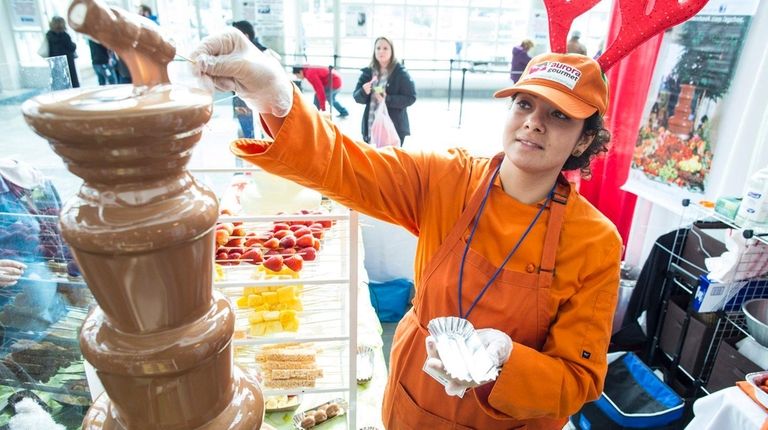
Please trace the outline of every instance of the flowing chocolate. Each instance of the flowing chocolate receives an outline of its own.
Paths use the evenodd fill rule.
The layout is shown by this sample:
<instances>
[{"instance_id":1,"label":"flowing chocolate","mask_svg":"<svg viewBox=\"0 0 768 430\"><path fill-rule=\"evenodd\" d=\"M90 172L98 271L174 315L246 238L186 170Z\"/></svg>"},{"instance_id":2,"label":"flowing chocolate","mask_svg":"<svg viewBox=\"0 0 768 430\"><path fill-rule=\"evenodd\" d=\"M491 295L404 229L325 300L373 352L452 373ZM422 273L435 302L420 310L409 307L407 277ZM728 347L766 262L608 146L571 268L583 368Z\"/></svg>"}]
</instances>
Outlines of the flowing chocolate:
<instances>
[{"instance_id":1,"label":"flowing chocolate","mask_svg":"<svg viewBox=\"0 0 768 430\"><path fill-rule=\"evenodd\" d=\"M173 59L175 55L175 47L163 39L154 23L147 19L136 15L129 14L119 9L111 9L96 0L74 0L71 4L68 14L70 24L74 30L88 35L114 51L127 65L130 71L133 84L139 86L151 86L170 82L168 77L167 66Z\"/></svg>"},{"instance_id":2,"label":"flowing chocolate","mask_svg":"<svg viewBox=\"0 0 768 430\"><path fill-rule=\"evenodd\" d=\"M22 104L23 116L32 129L49 141L54 151L64 159L69 170L85 180L78 194L64 205L60 219L64 235L99 306L88 315L80 335L82 355L96 368L106 393L98 398L86 415L82 429L131 429L164 430L201 429L253 429L261 427L264 411L263 397L257 383L233 365L234 311L226 298L212 293L214 226L218 216L217 196L196 181L186 169L192 150L212 112L212 96L204 91L169 84L166 65L173 59L174 48L159 35L154 25L92 0L75 0L69 10L70 25L113 49L128 62L135 84L61 91L36 97Z\"/></svg>"}]
</instances>

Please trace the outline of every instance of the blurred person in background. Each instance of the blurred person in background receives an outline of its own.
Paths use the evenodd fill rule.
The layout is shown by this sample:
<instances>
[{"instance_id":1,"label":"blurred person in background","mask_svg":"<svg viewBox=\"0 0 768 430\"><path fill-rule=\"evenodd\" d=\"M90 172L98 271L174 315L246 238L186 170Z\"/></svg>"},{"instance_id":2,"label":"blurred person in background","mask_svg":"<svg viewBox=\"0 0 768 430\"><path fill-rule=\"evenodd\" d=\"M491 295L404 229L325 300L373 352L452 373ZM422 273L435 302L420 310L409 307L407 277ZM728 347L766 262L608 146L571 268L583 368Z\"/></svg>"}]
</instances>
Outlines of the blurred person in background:
<instances>
[{"instance_id":1,"label":"blurred person in background","mask_svg":"<svg viewBox=\"0 0 768 430\"><path fill-rule=\"evenodd\" d=\"M52 183L41 172L30 165L10 158L0 158L0 286L4 287L0 293L0 321L4 326L34 331L42 330L59 318L64 310L64 303L58 294L58 278L79 277L80 273L67 246L63 242L58 224L58 217L61 207L59 195Z\"/></svg>"},{"instance_id":2,"label":"blurred person in background","mask_svg":"<svg viewBox=\"0 0 768 430\"><path fill-rule=\"evenodd\" d=\"M80 86L75 62L77 45L72 41L70 36L66 31L67 27L64 18L55 15L51 20L49 26L49 31L45 34L49 45L49 57L66 56L70 77L72 88L77 88ZM63 89L55 85L53 89ZM57 77L54 77L54 84L57 80Z\"/></svg>"},{"instance_id":3,"label":"blurred person in background","mask_svg":"<svg viewBox=\"0 0 768 430\"><path fill-rule=\"evenodd\" d=\"M364 141L370 143L370 128L375 118L376 107L381 103L386 103L388 113L397 131L402 146L406 136L410 135L410 125L407 112L407 108L415 103L416 99L415 85L411 77L403 65L396 58L392 41L385 37L378 37L374 43L374 50L370 65L362 70L353 95L355 102L366 105L362 120L362 134Z\"/></svg>"},{"instance_id":4,"label":"blurred person in background","mask_svg":"<svg viewBox=\"0 0 768 430\"><path fill-rule=\"evenodd\" d=\"M117 78L113 66L113 60L109 50L104 46L97 42L89 38L88 42L91 55L91 61L100 86L117 84Z\"/></svg>"},{"instance_id":5,"label":"blurred person in background","mask_svg":"<svg viewBox=\"0 0 768 430\"><path fill-rule=\"evenodd\" d=\"M513 82L517 82L531 59L531 56L527 53L533 48L534 44L530 39L524 39L520 45L513 48L510 77Z\"/></svg>"},{"instance_id":6,"label":"blurred person in background","mask_svg":"<svg viewBox=\"0 0 768 430\"><path fill-rule=\"evenodd\" d=\"M157 16L153 14L153 13L152 9L148 6L143 4L139 6L138 11L139 15L140 15L150 20L159 25L159 21Z\"/></svg>"},{"instance_id":7,"label":"blurred person in background","mask_svg":"<svg viewBox=\"0 0 768 430\"><path fill-rule=\"evenodd\" d=\"M342 85L342 80L340 75L335 69L331 71L328 67L303 65L293 67L292 72L298 81L306 79L313 88L315 92L314 101L315 106L321 111L326 111L326 101L332 104L333 108L337 110L339 118L346 118L349 114L346 108L338 102L337 97L339 91ZM330 92L331 97L327 97Z\"/></svg>"},{"instance_id":8,"label":"blurred person in background","mask_svg":"<svg viewBox=\"0 0 768 430\"><path fill-rule=\"evenodd\" d=\"M0 259L0 288L7 287L15 285L23 274L27 266L20 262L8 259Z\"/></svg>"},{"instance_id":9,"label":"blurred person in background","mask_svg":"<svg viewBox=\"0 0 768 430\"><path fill-rule=\"evenodd\" d=\"M567 53L575 53L583 55L587 55L587 50L585 45L580 42L581 32L579 31L573 31L569 40L567 44Z\"/></svg>"}]
</instances>

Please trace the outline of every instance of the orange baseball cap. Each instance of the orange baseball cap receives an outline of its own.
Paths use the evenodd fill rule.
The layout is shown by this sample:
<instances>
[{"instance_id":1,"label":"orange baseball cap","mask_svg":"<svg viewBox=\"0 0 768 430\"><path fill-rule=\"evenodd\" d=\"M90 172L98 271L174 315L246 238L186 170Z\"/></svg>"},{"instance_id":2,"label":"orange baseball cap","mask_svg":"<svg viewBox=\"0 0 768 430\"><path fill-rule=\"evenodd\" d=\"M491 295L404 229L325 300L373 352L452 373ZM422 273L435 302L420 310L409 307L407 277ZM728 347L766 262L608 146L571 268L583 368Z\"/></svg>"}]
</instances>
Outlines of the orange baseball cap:
<instances>
[{"instance_id":1,"label":"orange baseball cap","mask_svg":"<svg viewBox=\"0 0 768 430\"><path fill-rule=\"evenodd\" d=\"M594 60L584 55L573 54L545 53L532 58L522 75L515 85L498 91L493 96L497 98L509 97L517 93L526 93L542 97L556 106L564 113L574 118L581 119L587 118L596 112L603 116L608 106L608 85L601 70L600 65Z\"/></svg>"}]
</instances>

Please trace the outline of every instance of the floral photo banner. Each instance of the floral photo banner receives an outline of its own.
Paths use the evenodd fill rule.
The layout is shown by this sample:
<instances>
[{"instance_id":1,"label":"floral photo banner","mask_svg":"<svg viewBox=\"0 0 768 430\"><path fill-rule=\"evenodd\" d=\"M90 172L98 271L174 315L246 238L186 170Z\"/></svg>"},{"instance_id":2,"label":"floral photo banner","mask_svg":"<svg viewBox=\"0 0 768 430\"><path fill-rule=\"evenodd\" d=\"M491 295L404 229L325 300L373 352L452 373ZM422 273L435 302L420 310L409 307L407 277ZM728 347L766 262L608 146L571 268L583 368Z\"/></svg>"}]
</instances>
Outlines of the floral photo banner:
<instances>
[{"instance_id":1,"label":"floral photo banner","mask_svg":"<svg viewBox=\"0 0 768 430\"><path fill-rule=\"evenodd\" d=\"M627 189L639 189L637 182L646 182L644 189L664 189L699 194L704 194L713 158L721 148L716 148L720 102L727 94L733 78L741 49L749 27L750 15L729 15L727 8L722 7L718 10L707 8L690 20L668 31L664 38L654 76L654 84L649 95L650 100L637 137Z\"/></svg>"}]
</instances>

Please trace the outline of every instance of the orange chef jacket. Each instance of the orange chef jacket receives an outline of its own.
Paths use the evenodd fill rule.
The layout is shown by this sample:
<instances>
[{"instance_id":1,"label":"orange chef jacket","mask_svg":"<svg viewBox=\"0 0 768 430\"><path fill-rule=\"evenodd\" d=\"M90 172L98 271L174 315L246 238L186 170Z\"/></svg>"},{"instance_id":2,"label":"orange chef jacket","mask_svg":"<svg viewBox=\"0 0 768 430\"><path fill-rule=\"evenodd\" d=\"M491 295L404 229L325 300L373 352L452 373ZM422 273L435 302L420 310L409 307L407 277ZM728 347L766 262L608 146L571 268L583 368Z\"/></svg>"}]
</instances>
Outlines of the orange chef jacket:
<instances>
[{"instance_id":1,"label":"orange chef jacket","mask_svg":"<svg viewBox=\"0 0 768 430\"><path fill-rule=\"evenodd\" d=\"M458 315L457 298L458 265L451 265L450 255L462 252L470 230L462 227L461 219L470 227L479 201L499 160L471 156L461 149L438 152L407 151L400 148L377 149L349 139L295 92L293 107L271 143L243 138L232 143L232 152L268 171L314 189L355 210L402 226L418 236L415 270L416 297L413 308L398 326L393 345L392 364L385 394L383 420L389 429L416 429L515 428L560 430L569 416L600 395L607 367L606 356L617 297L621 240L614 226L571 186L562 205L562 222L554 236L554 270L545 270L541 255L546 254L544 244L554 209L546 210L468 319L482 322L476 328L492 327L509 333L515 345L496 382L469 391L462 399L446 396L441 386L420 370L426 357L423 344L425 317ZM534 217L540 206L523 204L505 193L498 178L493 181L471 247L464 273L465 282L492 273L502 262ZM435 276L450 282L440 283L429 281ZM464 312L474 296L464 298ZM551 272L546 283L537 280Z\"/></svg>"}]
</instances>

